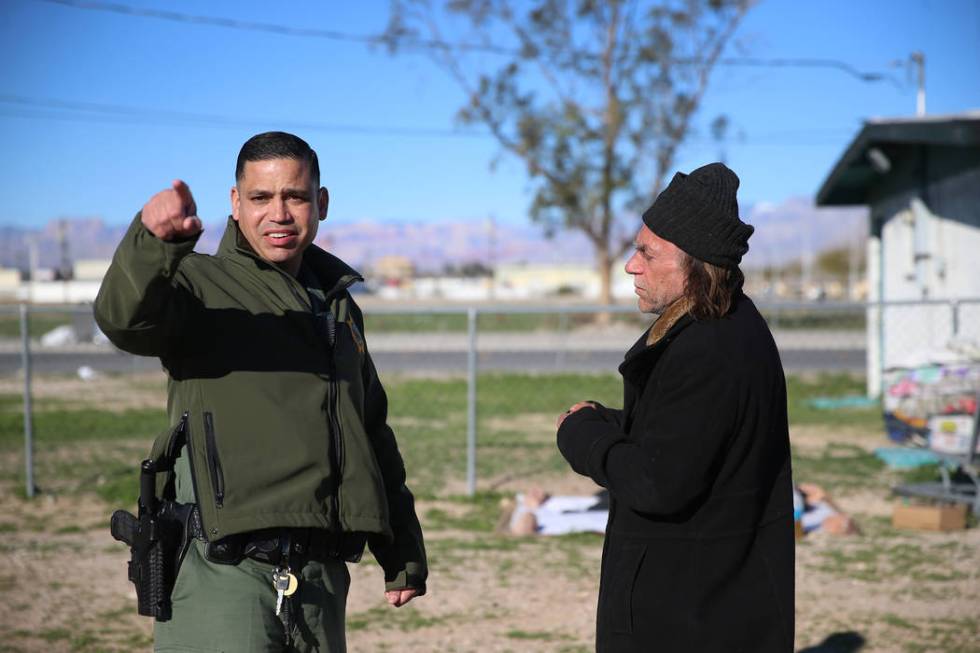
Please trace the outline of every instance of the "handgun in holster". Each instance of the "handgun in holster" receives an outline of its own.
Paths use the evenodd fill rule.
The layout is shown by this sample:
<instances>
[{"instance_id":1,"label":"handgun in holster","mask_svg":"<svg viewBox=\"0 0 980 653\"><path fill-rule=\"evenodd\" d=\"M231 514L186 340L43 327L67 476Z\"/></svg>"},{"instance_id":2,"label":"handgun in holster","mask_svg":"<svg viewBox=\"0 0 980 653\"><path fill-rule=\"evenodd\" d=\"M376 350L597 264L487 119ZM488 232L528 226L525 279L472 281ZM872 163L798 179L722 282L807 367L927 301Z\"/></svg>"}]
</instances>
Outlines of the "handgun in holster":
<instances>
[{"instance_id":1,"label":"handgun in holster","mask_svg":"<svg viewBox=\"0 0 980 653\"><path fill-rule=\"evenodd\" d=\"M189 522L194 505L190 504L181 504L168 500L158 500L156 496L156 480L157 464L148 458L140 464L140 494L138 504L138 517L124 510L117 510L112 514L110 528L112 536L130 546L131 558L128 564L128 577L136 588L139 614L154 617L161 622L171 618L171 594L179 567L189 543Z\"/></svg>"}]
</instances>

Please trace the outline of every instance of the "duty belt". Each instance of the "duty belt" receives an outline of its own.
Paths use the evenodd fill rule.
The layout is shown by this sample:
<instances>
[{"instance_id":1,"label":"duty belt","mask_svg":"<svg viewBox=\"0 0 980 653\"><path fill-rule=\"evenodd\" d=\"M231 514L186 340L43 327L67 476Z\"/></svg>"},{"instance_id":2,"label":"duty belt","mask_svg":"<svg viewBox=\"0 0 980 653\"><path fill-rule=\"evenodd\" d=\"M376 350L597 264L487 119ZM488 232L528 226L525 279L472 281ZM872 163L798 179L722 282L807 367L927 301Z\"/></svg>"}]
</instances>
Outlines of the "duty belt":
<instances>
[{"instance_id":1,"label":"duty belt","mask_svg":"<svg viewBox=\"0 0 980 653\"><path fill-rule=\"evenodd\" d=\"M221 564L237 564L245 557L277 566L283 559L282 543L289 542L286 554L314 557L321 555L332 558L339 558L348 562L358 562L362 555L366 539L364 535L357 533L338 533L316 528L269 528L230 535L215 541L207 541L198 507L194 505L188 523L188 535L207 543L206 556L209 561Z\"/></svg>"}]
</instances>

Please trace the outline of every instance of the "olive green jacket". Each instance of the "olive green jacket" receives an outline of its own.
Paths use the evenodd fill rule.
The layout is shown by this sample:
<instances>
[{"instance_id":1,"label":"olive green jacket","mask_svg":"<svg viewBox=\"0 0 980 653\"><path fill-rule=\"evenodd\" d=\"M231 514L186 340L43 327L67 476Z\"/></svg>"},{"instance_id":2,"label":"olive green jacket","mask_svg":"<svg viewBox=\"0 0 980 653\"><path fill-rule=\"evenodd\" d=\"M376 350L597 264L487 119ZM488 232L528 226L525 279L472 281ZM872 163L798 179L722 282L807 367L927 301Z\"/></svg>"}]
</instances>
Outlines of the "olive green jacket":
<instances>
[{"instance_id":1,"label":"olive green jacket","mask_svg":"<svg viewBox=\"0 0 980 653\"><path fill-rule=\"evenodd\" d=\"M145 228L138 214L117 249L95 303L96 322L118 348L138 355L159 356L168 374L168 411L172 425L186 418L187 449L195 492L208 538L214 540L236 533L269 527L312 527L363 535L385 571L387 589L411 587L424 591L427 572L422 534L395 439L387 423L387 398L364 342L362 314L346 289L362 278L342 261L312 244L304 253L303 265L313 272L325 293L333 324L314 318L307 292L295 278L257 257L230 218L216 256L193 253L196 238L181 242L162 242ZM163 435L154 448L162 449Z\"/></svg>"}]
</instances>

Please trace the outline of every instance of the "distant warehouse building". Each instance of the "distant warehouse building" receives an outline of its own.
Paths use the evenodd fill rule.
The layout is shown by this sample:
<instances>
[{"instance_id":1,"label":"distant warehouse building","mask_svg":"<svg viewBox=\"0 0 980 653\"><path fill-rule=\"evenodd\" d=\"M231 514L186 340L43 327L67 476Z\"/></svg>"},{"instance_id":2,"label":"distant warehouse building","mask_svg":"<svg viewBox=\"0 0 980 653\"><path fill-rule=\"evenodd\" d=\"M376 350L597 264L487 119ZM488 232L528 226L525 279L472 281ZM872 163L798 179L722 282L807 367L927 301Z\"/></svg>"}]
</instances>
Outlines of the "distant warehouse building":
<instances>
[{"instance_id":1,"label":"distant warehouse building","mask_svg":"<svg viewBox=\"0 0 980 653\"><path fill-rule=\"evenodd\" d=\"M0 302L10 302L18 299L18 293L21 281L19 270L15 269L0 267Z\"/></svg>"},{"instance_id":2,"label":"distant warehouse building","mask_svg":"<svg viewBox=\"0 0 980 653\"><path fill-rule=\"evenodd\" d=\"M111 259L82 259L75 262L73 268L73 279L80 281L94 281L100 284L106 274L111 263Z\"/></svg>"},{"instance_id":3,"label":"distant warehouse building","mask_svg":"<svg viewBox=\"0 0 980 653\"><path fill-rule=\"evenodd\" d=\"M869 300L891 302L934 300L965 300L932 305L901 305L869 310L868 329L869 394L881 393L880 369L904 364L927 351L945 348L953 337L980 341L980 301L970 301L980 297L980 111L955 115L868 120L833 168L817 194L817 206L867 205L870 210L868 252Z\"/></svg>"}]
</instances>

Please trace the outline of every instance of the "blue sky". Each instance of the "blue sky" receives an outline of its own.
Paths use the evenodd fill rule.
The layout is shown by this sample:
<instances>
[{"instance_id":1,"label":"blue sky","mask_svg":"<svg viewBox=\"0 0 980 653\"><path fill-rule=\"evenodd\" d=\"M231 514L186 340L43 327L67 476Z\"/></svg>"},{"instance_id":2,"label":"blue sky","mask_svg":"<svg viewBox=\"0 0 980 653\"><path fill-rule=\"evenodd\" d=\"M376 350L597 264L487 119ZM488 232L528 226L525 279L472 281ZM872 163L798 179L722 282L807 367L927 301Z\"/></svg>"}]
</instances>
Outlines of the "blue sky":
<instances>
[{"instance_id":1,"label":"blue sky","mask_svg":"<svg viewBox=\"0 0 980 653\"><path fill-rule=\"evenodd\" d=\"M227 213L235 157L243 140L260 130L284 128L304 136L320 154L323 181L331 190L331 217L344 222L363 220L414 222L468 219L523 223L531 194L520 162L504 155L492 170L489 162L500 152L491 137L351 131L348 127L450 130L463 94L443 72L419 55L392 56L361 44L234 30L77 8L39 0L5 0L0 6L0 155L1 224L40 226L53 218L99 216L111 223L127 222L149 196L179 176L191 185L203 220L214 223ZM778 202L797 195L811 196L866 117L913 115L916 91L904 68L887 67L917 49L925 52L929 114L942 114L980 108L980 3L976 0L763 1L750 11L737 34L748 55L760 58L823 58L843 61L861 70L891 73L900 83L865 83L836 70L787 68L717 68L701 112L702 124L720 113L728 114L737 137L726 148L728 163L742 176L741 203ZM195 2L187 0L118 0L131 6L364 34L380 31L386 23L387 2ZM718 147L701 138L682 151L677 168L687 170L718 157ZM134 111L132 119L77 109L84 102ZM173 112L222 118L173 119ZM50 108L51 101L68 102L71 110ZM302 128L301 122L339 129Z\"/></svg>"}]
</instances>

